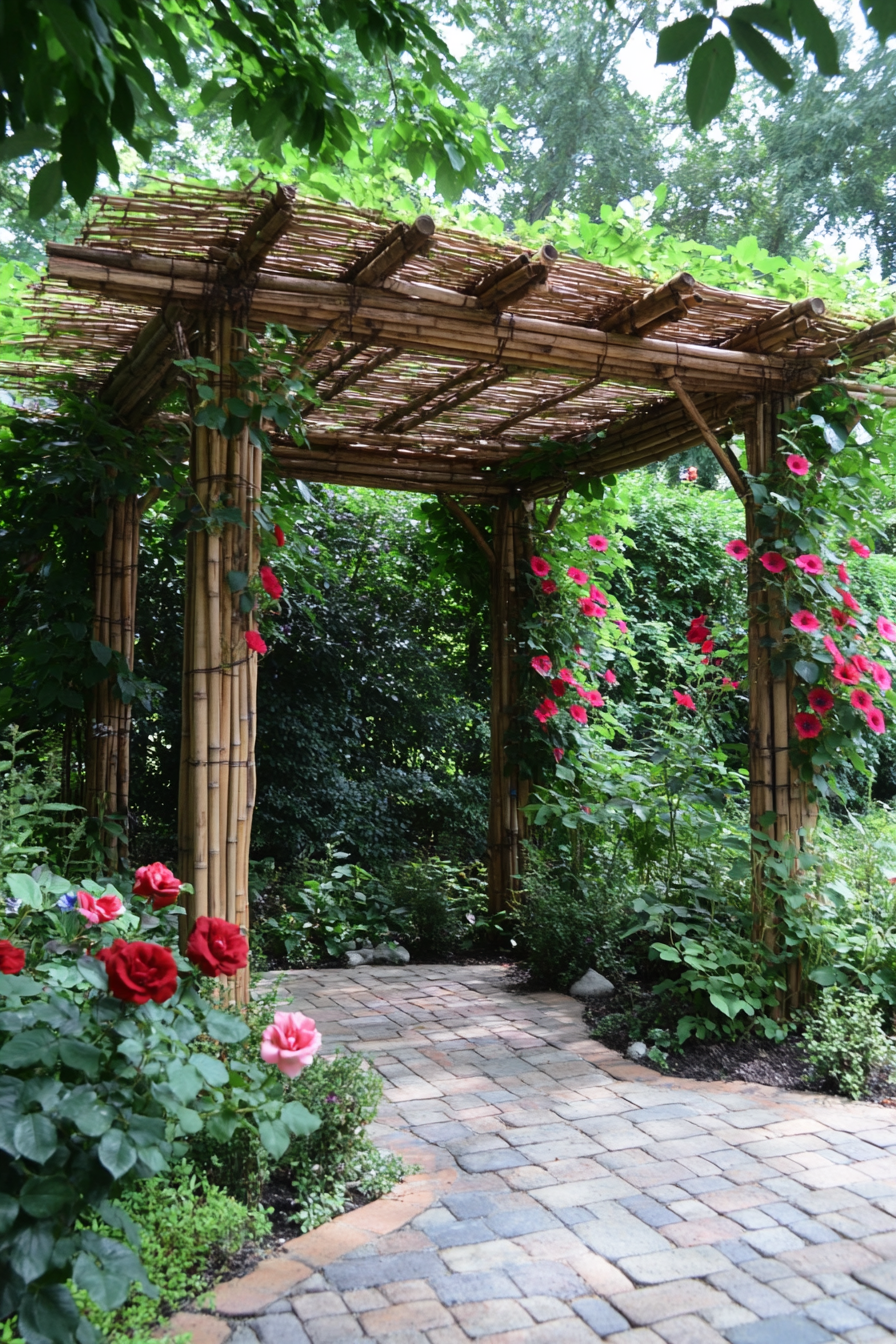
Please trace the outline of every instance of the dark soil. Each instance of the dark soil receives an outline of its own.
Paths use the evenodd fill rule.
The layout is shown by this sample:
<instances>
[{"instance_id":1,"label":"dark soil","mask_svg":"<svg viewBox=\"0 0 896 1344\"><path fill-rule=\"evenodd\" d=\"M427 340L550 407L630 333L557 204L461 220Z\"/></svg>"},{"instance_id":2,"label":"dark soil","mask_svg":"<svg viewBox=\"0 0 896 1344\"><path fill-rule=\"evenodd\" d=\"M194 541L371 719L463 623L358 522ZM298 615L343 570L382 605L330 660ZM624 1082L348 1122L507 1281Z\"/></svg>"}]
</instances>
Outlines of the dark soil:
<instances>
[{"instance_id":1,"label":"dark soil","mask_svg":"<svg viewBox=\"0 0 896 1344\"><path fill-rule=\"evenodd\" d=\"M732 1041L688 1041L679 1049L667 1049L665 1065L645 1057L639 1063L664 1074L703 1081L735 1080L792 1090L839 1095L835 1080L812 1075L812 1067L803 1049L800 1031L793 1031L783 1042L777 1043L756 1035L746 1035ZM657 1018L658 1001L641 987L627 985L624 990L606 998L586 1001L585 1020L595 1038L624 1054L632 1040L642 1040L650 1047L650 1027L660 1024ZM878 1070L869 1075L865 1100L896 1106L896 1074L891 1080L887 1070Z\"/></svg>"}]
</instances>

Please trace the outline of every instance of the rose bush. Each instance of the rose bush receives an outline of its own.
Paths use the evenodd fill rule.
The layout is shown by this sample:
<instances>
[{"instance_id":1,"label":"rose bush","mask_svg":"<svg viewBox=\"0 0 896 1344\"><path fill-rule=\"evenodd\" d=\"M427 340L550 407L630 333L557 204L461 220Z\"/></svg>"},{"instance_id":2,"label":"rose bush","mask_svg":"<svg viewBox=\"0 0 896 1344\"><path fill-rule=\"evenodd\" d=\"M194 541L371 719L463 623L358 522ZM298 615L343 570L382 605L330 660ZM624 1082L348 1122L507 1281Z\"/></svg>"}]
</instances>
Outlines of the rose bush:
<instances>
[{"instance_id":1,"label":"rose bush","mask_svg":"<svg viewBox=\"0 0 896 1344\"><path fill-rule=\"evenodd\" d=\"M122 908L112 919L90 923L68 881L46 868L6 875L8 898L0 923L0 1069L0 1320L16 1314L19 1334L30 1344L90 1344L97 1337L78 1311L67 1285L70 1280L105 1312L121 1305L134 1281L153 1294L138 1255L138 1231L113 1201L128 1184L165 1171L198 1134L220 1145L243 1129L275 1160L282 1158L294 1137L311 1133L320 1122L299 1102L285 1100L283 1075L259 1060L229 1060L229 1049L249 1037L249 1028L238 1011L223 1009L203 994L204 978L177 952L176 906L163 905L157 917L146 909L146 897L169 896L174 882L162 865L149 865L136 898L85 881L81 887L100 909ZM245 960L246 940L233 925L217 933L227 955L214 955L216 930L204 942L210 953L204 972ZM97 1225L125 1234L125 1242L95 1231Z\"/></svg>"}]
</instances>

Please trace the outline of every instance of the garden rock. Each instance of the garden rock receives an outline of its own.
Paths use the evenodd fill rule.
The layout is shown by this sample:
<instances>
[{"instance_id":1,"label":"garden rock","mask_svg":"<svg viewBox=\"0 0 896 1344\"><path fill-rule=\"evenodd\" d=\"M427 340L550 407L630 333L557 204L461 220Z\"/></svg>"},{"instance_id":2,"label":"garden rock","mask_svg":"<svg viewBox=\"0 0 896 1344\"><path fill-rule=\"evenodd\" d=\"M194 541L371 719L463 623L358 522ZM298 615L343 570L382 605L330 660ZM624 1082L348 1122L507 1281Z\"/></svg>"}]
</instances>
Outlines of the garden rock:
<instances>
[{"instance_id":1,"label":"garden rock","mask_svg":"<svg viewBox=\"0 0 896 1344\"><path fill-rule=\"evenodd\" d=\"M635 1062L641 1062L648 1054L648 1048L646 1044L641 1041L631 1042L626 1051L626 1057Z\"/></svg>"},{"instance_id":2,"label":"garden rock","mask_svg":"<svg viewBox=\"0 0 896 1344\"><path fill-rule=\"evenodd\" d=\"M405 964L410 961L410 953L401 946L393 946L383 943L375 947L368 944L356 950L351 950L346 953L346 959L349 967L355 967L368 964Z\"/></svg>"},{"instance_id":3,"label":"garden rock","mask_svg":"<svg viewBox=\"0 0 896 1344\"><path fill-rule=\"evenodd\" d=\"M593 969L589 969L581 978L571 985L569 992L573 997L582 998L596 998L605 997L615 992L615 987L610 981Z\"/></svg>"}]
</instances>

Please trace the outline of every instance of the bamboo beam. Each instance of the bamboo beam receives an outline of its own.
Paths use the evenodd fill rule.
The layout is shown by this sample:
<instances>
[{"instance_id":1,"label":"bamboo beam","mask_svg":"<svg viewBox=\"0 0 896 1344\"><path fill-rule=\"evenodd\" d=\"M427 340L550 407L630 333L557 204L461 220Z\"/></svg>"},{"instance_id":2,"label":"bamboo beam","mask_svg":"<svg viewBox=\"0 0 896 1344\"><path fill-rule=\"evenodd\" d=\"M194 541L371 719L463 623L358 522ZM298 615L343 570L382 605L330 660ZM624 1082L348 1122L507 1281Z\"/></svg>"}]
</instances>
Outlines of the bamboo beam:
<instances>
[{"instance_id":1,"label":"bamboo beam","mask_svg":"<svg viewBox=\"0 0 896 1344\"><path fill-rule=\"evenodd\" d=\"M820 347L818 353L825 358L830 358L845 354L844 364L848 367L856 367L890 353L891 349L890 339L896 331L896 317L889 317L858 331L830 342Z\"/></svg>"},{"instance_id":2,"label":"bamboo beam","mask_svg":"<svg viewBox=\"0 0 896 1344\"><path fill-rule=\"evenodd\" d=\"M438 498L448 511L460 521L462 525L471 535L479 548L485 556L489 564L493 566L497 560L493 548L484 537L475 523L461 506L450 496L444 493L440 493Z\"/></svg>"},{"instance_id":3,"label":"bamboo beam","mask_svg":"<svg viewBox=\"0 0 896 1344\"><path fill-rule=\"evenodd\" d=\"M477 299L445 290L441 301L413 298L379 289L360 289L333 281L263 274L253 293L253 320L285 322L300 329L325 327L343 319L354 341L365 338L456 358L474 357L487 362L617 379L651 387L664 384L670 368L690 390L730 391L734 383L749 395L796 391L815 384L826 371L817 355L787 356L737 351L647 338L634 338L518 314L489 314L481 310L460 311L456 301L475 305ZM212 278L207 263L167 261L169 276L134 270L125 273L92 260L92 250L85 248L77 261L50 257L51 276L116 297L146 302L165 293L188 302L201 298ZM182 273L198 266L203 280Z\"/></svg>"},{"instance_id":4,"label":"bamboo beam","mask_svg":"<svg viewBox=\"0 0 896 1344\"><path fill-rule=\"evenodd\" d=\"M826 306L820 297L810 297L789 305L761 321L751 323L722 344L722 348L753 351L765 351L779 348L792 340L806 335L811 328L815 319L819 319L825 314Z\"/></svg>"},{"instance_id":5,"label":"bamboo beam","mask_svg":"<svg viewBox=\"0 0 896 1344\"><path fill-rule=\"evenodd\" d=\"M443 395L472 378L485 367L481 362L476 362L455 373L434 387L429 388L380 418L371 428L376 432L383 432L391 429L411 413L425 406L430 402Z\"/></svg>"},{"instance_id":6,"label":"bamboo beam","mask_svg":"<svg viewBox=\"0 0 896 1344\"><path fill-rule=\"evenodd\" d=\"M616 332L642 337L670 322L676 322L687 316L691 309L698 306L703 302L694 277L688 273L681 272L639 299L625 305L600 321L600 328L607 332Z\"/></svg>"},{"instance_id":7,"label":"bamboo beam","mask_svg":"<svg viewBox=\"0 0 896 1344\"><path fill-rule=\"evenodd\" d=\"M411 226L398 222L376 245L346 268L340 277L342 281L360 286L375 286L396 272L415 255L428 248L435 231L435 223L430 215L420 215Z\"/></svg>"},{"instance_id":8,"label":"bamboo beam","mask_svg":"<svg viewBox=\"0 0 896 1344\"><path fill-rule=\"evenodd\" d=\"M707 422L678 378L669 378L669 383L677 395L687 414L699 430L703 440L713 453L722 469L740 498L745 499L749 488L739 468L718 441Z\"/></svg>"},{"instance_id":9,"label":"bamboo beam","mask_svg":"<svg viewBox=\"0 0 896 1344\"><path fill-rule=\"evenodd\" d=\"M365 343L348 344L328 361L326 365L314 372L311 381L315 386L329 377L364 351L369 346ZM303 347L302 356L305 357L305 348Z\"/></svg>"},{"instance_id":10,"label":"bamboo beam","mask_svg":"<svg viewBox=\"0 0 896 1344\"><path fill-rule=\"evenodd\" d=\"M499 367L434 402L399 421L395 427L400 432L405 433L426 421L430 421L479 395L483 391L508 377L512 371L508 368Z\"/></svg>"},{"instance_id":11,"label":"bamboo beam","mask_svg":"<svg viewBox=\"0 0 896 1344\"><path fill-rule=\"evenodd\" d=\"M604 381L600 376L588 380L553 396L541 399L525 409L490 427L489 436L496 436L504 433L527 420L541 414L547 410L583 395L592 390Z\"/></svg>"},{"instance_id":12,"label":"bamboo beam","mask_svg":"<svg viewBox=\"0 0 896 1344\"><path fill-rule=\"evenodd\" d=\"M477 299L479 306L485 309L497 309L519 302L536 286L545 282L550 271L559 259L559 251L551 244L546 242L534 257L528 250L504 265L490 269L469 287L469 292Z\"/></svg>"},{"instance_id":13,"label":"bamboo beam","mask_svg":"<svg viewBox=\"0 0 896 1344\"><path fill-rule=\"evenodd\" d=\"M326 403L339 397L341 393L353 385L365 379L381 367L399 357L403 352L401 346L393 346L380 351L362 364L344 373L328 388L318 393L322 402ZM310 406L303 414L309 417L317 408Z\"/></svg>"}]
</instances>

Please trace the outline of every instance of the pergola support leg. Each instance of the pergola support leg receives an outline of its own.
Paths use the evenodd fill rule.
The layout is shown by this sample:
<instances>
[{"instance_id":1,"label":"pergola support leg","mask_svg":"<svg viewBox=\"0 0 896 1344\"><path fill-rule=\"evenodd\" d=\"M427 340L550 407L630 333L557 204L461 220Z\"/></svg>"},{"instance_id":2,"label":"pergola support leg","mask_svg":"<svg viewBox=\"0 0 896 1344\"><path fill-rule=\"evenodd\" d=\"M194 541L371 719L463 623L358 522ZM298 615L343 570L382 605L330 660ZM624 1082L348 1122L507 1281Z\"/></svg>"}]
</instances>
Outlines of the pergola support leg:
<instances>
[{"instance_id":1,"label":"pergola support leg","mask_svg":"<svg viewBox=\"0 0 896 1344\"><path fill-rule=\"evenodd\" d=\"M187 900L188 926L199 916L218 917L248 929L248 868L255 787L254 747L255 743L257 655L249 650L244 639L251 617L240 610L240 592L232 593L227 576L232 572L254 575L259 567L254 511L261 489L261 452L250 443L247 430L231 440L202 425L193 427L190 472L195 501L210 524L189 534L184 642L183 714L179 811L180 876L194 886L194 895ZM218 364L223 372L216 376L220 402L237 391L229 361L242 353L239 316L225 310L210 316L200 329L200 354ZM218 505L239 509L244 524L214 525L214 510ZM240 1002L248 998L248 973L237 975L236 996Z\"/></svg>"},{"instance_id":2,"label":"pergola support leg","mask_svg":"<svg viewBox=\"0 0 896 1344\"><path fill-rule=\"evenodd\" d=\"M520 565L527 557L531 505L524 501L513 508L509 499L504 497L497 508L492 544L495 560L491 566L490 603L491 680L490 724L491 769L487 867L489 911L494 914L508 907L519 891L523 840L527 831L523 809L528 799L529 781L521 778L518 766L510 760L506 743L512 724L519 693L518 648L516 638L517 621L523 598L520 583Z\"/></svg>"},{"instance_id":3,"label":"pergola support leg","mask_svg":"<svg viewBox=\"0 0 896 1344\"><path fill-rule=\"evenodd\" d=\"M778 589L766 585L767 573L753 556L749 563L749 636L748 641L750 822L753 832L764 831L771 840L791 846L794 852L804 848L816 822L817 807L809 802L807 787L791 764L789 746L795 710L793 667L788 663L784 672L776 675L772 666L775 649L781 645L787 616ZM757 401L755 413L745 423L748 466L752 475L766 471L777 446L777 423L783 400ZM773 952L779 951L778 926L780 913L765 880L763 849L754 839L752 846L753 941L762 942ZM801 967L798 958L787 966L787 989L778 1012L783 1016L798 1008L801 994ZM750 495L746 500L746 540L752 549L759 537L755 508ZM759 824L774 813L774 820L769 826ZM797 872L796 852L792 871Z\"/></svg>"},{"instance_id":4,"label":"pergola support leg","mask_svg":"<svg viewBox=\"0 0 896 1344\"><path fill-rule=\"evenodd\" d=\"M94 564L94 608L93 639L123 656L129 668L133 669L140 511L137 495L114 497L109 504L109 515L102 549L96 553ZM122 818L126 833L129 798L129 758L131 710L115 693L115 676L110 676L93 687L88 699L85 803L89 817L114 816ZM110 871L116 871L128 844L109 832L103 833Z\"/></svg>"}]
</instances>

